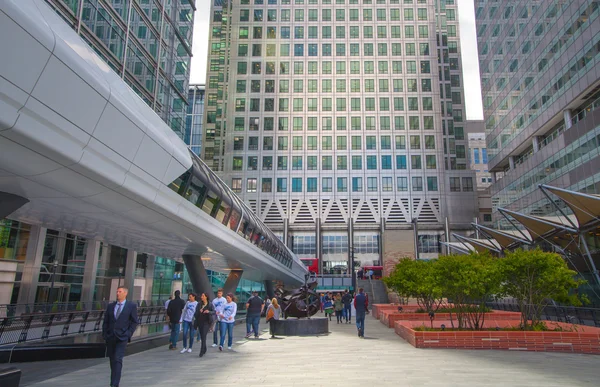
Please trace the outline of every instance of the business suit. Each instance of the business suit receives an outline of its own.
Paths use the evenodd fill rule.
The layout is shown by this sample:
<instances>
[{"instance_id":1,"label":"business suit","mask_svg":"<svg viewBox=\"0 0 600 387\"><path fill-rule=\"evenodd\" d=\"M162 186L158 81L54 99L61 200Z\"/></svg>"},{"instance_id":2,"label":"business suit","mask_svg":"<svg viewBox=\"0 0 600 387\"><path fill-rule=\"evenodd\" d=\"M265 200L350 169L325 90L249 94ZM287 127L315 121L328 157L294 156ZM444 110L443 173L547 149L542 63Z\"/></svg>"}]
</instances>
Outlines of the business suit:
<instances>
[{"instance_id":1,"label":"business suit","mask_svg":"<svg viewBox=\"0 0 600 387\"><path fill-rule=\"evenodd\" d=\"M102 333L107 347L107 353L110 360L111 372L111 386L119 386L125 349L138 324L137 308L137 304L125 300L118 317L115 317L118 302L110 303L105 313L104 317Z\"/></svg>"}]
</instances>

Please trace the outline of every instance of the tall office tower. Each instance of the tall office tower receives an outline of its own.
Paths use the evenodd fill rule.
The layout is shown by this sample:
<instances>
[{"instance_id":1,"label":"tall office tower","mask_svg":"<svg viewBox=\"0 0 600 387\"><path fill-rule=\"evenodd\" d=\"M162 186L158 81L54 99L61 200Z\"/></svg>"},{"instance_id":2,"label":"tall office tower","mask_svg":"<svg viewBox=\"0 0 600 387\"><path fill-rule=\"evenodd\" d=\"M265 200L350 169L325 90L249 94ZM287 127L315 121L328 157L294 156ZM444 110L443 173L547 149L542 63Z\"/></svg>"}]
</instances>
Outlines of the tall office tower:
<instances>
[{"instance_id":1,"label":"tall office tower","mask_svg":"<svg viewBox=\"0 0 600 387\"><path fill-rule=\"evenodd\" d=\"M187 114L184 140L195 154L200 155L202 143L202 128L204 111L205 95L205 84L193 84L189 85Z\"/></svg>"},{"instance_id":2,"label":"tall office tower","mask_svg":"<svg viewBox=\"0 0 600 387\"><path fill-rule=\"evenodd\" d=\"M182 138L184 137L190 61L192 53L193 19L196 0L46 0L85 41L92 46L96 53L135 90L138 95Z\"/></svg>"},{"instance_id":3,"label":"tall office tower","mask_svg":"<svg viewBox=\"0 0 600 387\"><path fill-rule=\"evenodd\" d=\"M439 252L446 216L455 227L465 226L475 215L473 174L467 167L458 19L456 1L394 0L213 0L207 78L205 131L202 153L206 162L269 225L302 257L322 257L322 269L329 272L348 272L351 250L360 263L381 263L389 251L381 235L396 230L406 230L406 243L399 247L404 254L418 245L421 257L435 257ZM418 229L418 238L414 238L413 227Z\"/></svg>"},{"instance_id":4,"label":"tall office tower","mask_svg":"<svg viewBox=\"0 0 600 387\"><path fill-rule=\"evenodd\" d=\"M476 1L476 16L483 98L485 114L489 170L495 175L492 191L495 227L510 227L497 211L498 207L533 215L553 215L558 212L538 188L538 184L547 184L587 193L600 194L600 109L600 32L599 1L585 0L480 1Z\"/></svg>"}]
</instances>

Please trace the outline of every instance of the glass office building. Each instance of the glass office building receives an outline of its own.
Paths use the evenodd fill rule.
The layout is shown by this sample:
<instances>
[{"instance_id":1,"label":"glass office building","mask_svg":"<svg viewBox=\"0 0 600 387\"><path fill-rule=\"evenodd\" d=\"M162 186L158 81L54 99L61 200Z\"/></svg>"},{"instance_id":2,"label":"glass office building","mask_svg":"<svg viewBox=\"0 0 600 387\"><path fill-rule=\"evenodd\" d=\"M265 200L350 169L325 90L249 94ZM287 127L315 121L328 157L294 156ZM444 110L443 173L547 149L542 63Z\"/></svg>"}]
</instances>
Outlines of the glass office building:
<instances>
[{"instance_id":1,"label":"glass office building","mask_svg":"<svg viewBox=\"0 0 600 387\"><path fill-rule=\"evenodd\" d=\"M416 219L420 223L419 246L428 257L437 256L446 216L459 228L474 219L474 176L468 166L457 1L393 0L212 0L202 155L205 161L269 225L301 256L322 258L324 271L347 272L350 249L362 263L379 263L381 259L381 234L384 229L411 228L411 220Z\"/></svg>"},{"instance_id":2,"label":"glass office building","mask_svg":"<svg viewBox=\"0 0 600 387\"><path fill-rule=\"evenodd\" d=\"M547 184L576 191L596 194L600 193L600 86L600 2L589 0L559 1L488 1L480 0L475 2L489 170L494 176L494 183L491 187L495 226L502 228L511 227L496 210L500 207L530 215L558 215L557 209L538 188L538 184Z\"/></svg>"},{"instance_id":3,"label":"glass office building","mask_svg":"<svg viewBox=\"0 0 600 387\"><path fill-rule=\"evenodd\" d=\"M170 1L146 0L46 0L63 18L96 52L131 87L183 139L184 135L192 43L195 0L176 0Z\"/></svg>"},{"instance_id":4,"label":"glass office building","mask_svg":"<svg viewBox=\"0 0 600 387\"><path fill-rule=\"evenodd\" d=\"M184 140L195 154L200 155L202 143L202 125L204 112L205 90L205 85L201 84L189 85L188 102L186 121L185 134Z\"/></svg>"}]
</instances>

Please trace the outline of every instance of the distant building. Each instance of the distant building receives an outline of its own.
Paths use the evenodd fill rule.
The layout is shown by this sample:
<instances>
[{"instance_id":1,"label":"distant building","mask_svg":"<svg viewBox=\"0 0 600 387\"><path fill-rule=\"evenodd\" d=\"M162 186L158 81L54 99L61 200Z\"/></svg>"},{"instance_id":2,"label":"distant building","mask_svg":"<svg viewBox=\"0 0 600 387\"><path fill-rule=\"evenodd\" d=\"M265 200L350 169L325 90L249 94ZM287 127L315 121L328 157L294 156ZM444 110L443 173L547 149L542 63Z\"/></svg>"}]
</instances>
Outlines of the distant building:
<instances>
[{"instance_id":1,"label":"distant building","mask_svg":"<svg viewBox=\"0 0 600 387\"><path fill-rule=\"evenodd\" d=\"M205 90L205 85L202 84L189 85L188 102L186 123L184 140L189 146L192 151L198 155L200 155L202 143L202 124L204 112Z\"/></svg>"},{"instance_id":2,"label":"distant building","mask_svg":"<svg viewBox=\"0 0 600 387\"><path fill-rule=\"evenodd\" d=\"M478 189L484 189L490 186L492 182L491 174L488 170L488 158L485 137L484 121L467 121L465 128L468 139L468 149L469 154L470 168L476 172L476 184Z\"/></svg>"}]
</instances>

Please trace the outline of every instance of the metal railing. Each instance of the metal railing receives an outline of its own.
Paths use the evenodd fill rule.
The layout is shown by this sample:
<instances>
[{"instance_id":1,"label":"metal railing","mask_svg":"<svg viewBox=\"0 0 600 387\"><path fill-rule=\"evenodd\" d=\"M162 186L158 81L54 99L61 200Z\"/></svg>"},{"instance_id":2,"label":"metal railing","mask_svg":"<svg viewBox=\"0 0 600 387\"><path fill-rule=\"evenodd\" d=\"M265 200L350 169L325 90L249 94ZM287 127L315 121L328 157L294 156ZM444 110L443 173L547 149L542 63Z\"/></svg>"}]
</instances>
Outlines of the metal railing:
<instances>
[{"instance_id":1,"label":"metal railing","mask_svg":"<svg viewBox=\"0 0 600 387\"><path fill-rule=\"evenodd\" d=\"M50 313L23 314L19 316L9 317L0 318L0 345L13 344L35 341L81 334L97 333L101 332L105 310L86 310L84 311L77 311ZM155 324L166 322L164 305L154 306L138 307L138 320L140 325Z\"/></svg>"},{"instance_id":2,"label":"metal railing","mask_svg":"<svg viewBox=\"0 0 600 387\"><path fill-rule=\"evenodd\" d=\"M596 308L590 308L566 306L561 306L547 305L542 311L541 318L545 320L569 323L600 327L600 309ZM489 302L485 304L492 309L506 311L517 312L521 312L519 305L515 303Z\"/></svg>"},{"instance_id":3,"label":"metal railing","mask_svg":"<svg viewBox=\"0 0 600 387\"><path fill-rule=\"evenodd\" d=\"M36 315L52 313L78 312L91 311L104 311L111 301L95 301L90 303L80 302L44 303L22 304L4 304L0 305L0 318L9 317L16 317L24 315ZM159 306L164 305L167 299L165 296L165 299L152 301L140 300L131 301L136 303L140 307Z\"/></svg>"}]
</instances>

